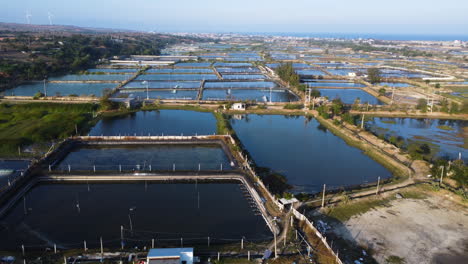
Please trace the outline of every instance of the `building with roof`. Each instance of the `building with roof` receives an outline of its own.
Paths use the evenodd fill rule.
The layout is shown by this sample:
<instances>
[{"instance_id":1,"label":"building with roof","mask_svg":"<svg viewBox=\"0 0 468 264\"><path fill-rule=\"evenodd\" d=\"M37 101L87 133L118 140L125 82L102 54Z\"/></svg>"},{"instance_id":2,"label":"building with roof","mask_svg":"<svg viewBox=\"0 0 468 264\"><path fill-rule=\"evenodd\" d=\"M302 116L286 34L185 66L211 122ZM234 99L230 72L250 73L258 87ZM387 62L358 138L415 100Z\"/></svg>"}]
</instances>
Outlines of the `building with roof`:
<instances>
[{"instance_id":1,"label":"building with roof","mask_svg":"<svg viewBox=\"0 0 468 264\"><path fill-rule=\"evenodd\" d=\"M147 256L147 264L194 264L193 248L156 248L154 249L150 249Z\"/></svg>"}]
</instances>

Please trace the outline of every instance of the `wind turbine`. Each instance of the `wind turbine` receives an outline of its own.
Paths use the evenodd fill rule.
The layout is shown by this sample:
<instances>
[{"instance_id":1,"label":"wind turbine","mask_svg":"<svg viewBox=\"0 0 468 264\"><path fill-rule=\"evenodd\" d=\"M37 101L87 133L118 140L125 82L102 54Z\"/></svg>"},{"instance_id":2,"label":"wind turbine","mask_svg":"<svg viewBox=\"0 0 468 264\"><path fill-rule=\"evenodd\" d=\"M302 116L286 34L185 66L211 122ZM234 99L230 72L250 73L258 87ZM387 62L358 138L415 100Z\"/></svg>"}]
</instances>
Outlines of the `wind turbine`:
<instances>
[{"instance_id":1,"label":"wind turbine","mask_svg":"<svg viewBox=\"0 0 468 264\"><path fill-rule=\"evenodd\" d=\"M27 24L31 24L31 18L32 16L30 12L28 11L26 11L26 16Z\"/></svg>"},{"instance_id":2,"label":"wind turbine","mask_svg":"<svg viewBox=\"0 0 468 264\"><path fill-rule=\"evenodd\" d=\"M52 21L52 19L54 15L49 11L48 12L48 18L50 26L54 25L53 24Z\"/></svg>"}]
</instances>

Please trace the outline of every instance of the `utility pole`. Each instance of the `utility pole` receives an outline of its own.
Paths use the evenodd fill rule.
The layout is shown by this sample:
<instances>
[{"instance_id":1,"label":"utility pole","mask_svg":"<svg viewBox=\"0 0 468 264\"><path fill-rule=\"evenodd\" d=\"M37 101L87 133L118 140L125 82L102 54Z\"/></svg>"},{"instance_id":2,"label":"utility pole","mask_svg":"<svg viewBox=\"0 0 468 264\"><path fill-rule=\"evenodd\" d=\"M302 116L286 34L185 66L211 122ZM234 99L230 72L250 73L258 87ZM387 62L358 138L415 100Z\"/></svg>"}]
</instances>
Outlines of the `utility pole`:
<instances>
[{"instance_id":1,"label":"utility pole","mask_svg":"<svg viewBox=\"0 0 468 264\"><path fill-rule=\"evenodd\" d=\"M100 241L101 251L101 259L103 259L103 244L102 237L100 237Z\"/></svg>"},{"instance_id":2,"label":"utility pole","mask_svg":"<svg viewBox=\"0 0 468 264\"><path fill-rule=\"evenodd\" d=\"M392 90L391 104L393 105L394 101L394 96L395 88L393 85Z\"/></svg>"},{"instance_id":3,"label":"utility pole","mask_svg":"<svg viewBox=\"0 0 468 264\"><path fill-rule=\"evenodd\" d=\"M44 90L44 97L47 97L47 91L46 84L47 76L44 76L44 81L43 79L44 84L43 82Z\"/></svg>"},{"instance_id":4,"label":"utility pole","mask_svg":"<svg viewBox=\"0 0 468 264\"><path fill-rule=\"evenodd\" d=\"M323 188L322 202L321 207L323 208L325 204L325 197L326 187L326 183L325 185L324 183Z\"/></svg>"},{"instance_id":5,"label":"utility pole","mask_svg":"<svg viewBox=\"0 0 468 264\"><path fill-rule=\"evenodd\" d=\"M364 129L364 119L365 115L363 113L361 121L361 129Z\"/></svg>"},{"instance_id":6,"label":"utility pole","mask_svg":"<svg viewBox=\"0 0 468 264\"><path fill-rule=\"evenodd\" d=\"M123 230L123 226L121 226L121 248L123 251L124 247L124 239Z\"/></svg>"}]
</instances>

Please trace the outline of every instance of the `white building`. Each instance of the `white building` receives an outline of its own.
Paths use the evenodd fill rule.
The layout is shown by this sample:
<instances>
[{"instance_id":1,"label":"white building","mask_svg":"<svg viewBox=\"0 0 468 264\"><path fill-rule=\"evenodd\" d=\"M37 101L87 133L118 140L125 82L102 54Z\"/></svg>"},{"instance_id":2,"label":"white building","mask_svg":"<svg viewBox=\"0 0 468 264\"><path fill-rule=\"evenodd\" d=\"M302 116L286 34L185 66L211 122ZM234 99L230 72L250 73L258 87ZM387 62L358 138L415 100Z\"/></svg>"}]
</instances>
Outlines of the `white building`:
<instances>
[{"instance_id":1,"label":"white building","mask_svg":"<svg viewBox=\"0 0 468 264\"><path fill-rule=\"evenodd\" d=\"M194 264L193 248L157 248L155 249L150 249L147 256L147 264Z\"/></svg>"},{"instance_id":2,"label":"white building","mask_svg":"<svg viewBox=\"0 0 468 264\"><path fill-rule=\"evenodd\" d=\"M235 103L231 106L231 110L246 110L246 104L244 103Z\"/></svg>"}]
</instances>

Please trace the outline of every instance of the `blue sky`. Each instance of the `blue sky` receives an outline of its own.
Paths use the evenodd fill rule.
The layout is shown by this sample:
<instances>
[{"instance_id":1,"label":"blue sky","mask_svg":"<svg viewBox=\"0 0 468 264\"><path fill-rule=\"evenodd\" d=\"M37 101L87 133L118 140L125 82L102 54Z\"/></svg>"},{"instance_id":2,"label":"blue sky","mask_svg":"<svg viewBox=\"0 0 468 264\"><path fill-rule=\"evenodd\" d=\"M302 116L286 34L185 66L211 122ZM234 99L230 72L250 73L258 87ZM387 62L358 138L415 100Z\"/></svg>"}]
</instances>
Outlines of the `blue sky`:
<instances>
[{"instance_id":1,"label":"blue sky","mask_svg":"<svg viewBox=\"0 0 468 264\"><path fill-rule=\"evenodd\" d=\"M133 29L150 31L205 32L309 32L320 33L324 32L402 34L443 34L468 35L468 0L392 0L388 1L366 0L235 0L228 1L220 0L72 0L1 0L0 21L26 23L26 12L30 11L32 24L48 24L48 12L53 13L53 24L69 24L82 26Z\"/></svg>"}]
</instances>

